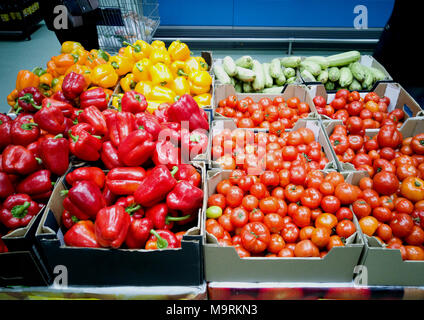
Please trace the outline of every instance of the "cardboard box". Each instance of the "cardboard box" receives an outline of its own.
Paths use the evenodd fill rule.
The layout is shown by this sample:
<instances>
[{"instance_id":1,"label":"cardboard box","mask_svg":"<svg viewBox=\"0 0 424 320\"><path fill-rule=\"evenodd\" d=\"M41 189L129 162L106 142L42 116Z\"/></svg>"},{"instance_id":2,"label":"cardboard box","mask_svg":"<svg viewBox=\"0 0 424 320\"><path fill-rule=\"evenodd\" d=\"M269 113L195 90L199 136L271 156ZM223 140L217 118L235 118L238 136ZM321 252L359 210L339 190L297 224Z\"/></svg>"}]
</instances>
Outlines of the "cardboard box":
<instances>
[{"instance_id":1,"label":"cardboard box","mask_svg":"<svg viewBox=\"0 0 424 320\"><path fill-rule=\"evenodd\" d=\"M219 245L215 237L204 230L205 240L204 248L205 266L205 275L206 281L229 282L297 282L301 283L310 282L352 282L354 269L358 263L363 247L363 240L359 233L357 232L347 239L345 247L335 247L323 258L268 258L256 257L240 258L233 247L223 247ZM222 171L218 169L213 169L207 172L207 184L206 186L208 197L215 193L216 187L221 180L229 178L231 171ZM349 175L345 175L347 182ZM204 212L204 217L206 220L206 215Z\"/></svg>"},{"instance_id":2,"label":"cardboard box","mask_svg":"<svg viewBox=\"0 0 424 320\"><path fill-rule=\"evenodd\" d=\"M360 264L366 267L368 278L368 285L382 285L405 286L424 286L424 261L403 261L399 250L395 249L387 249L384 244L379 241L374 237L370 237L361 232L365 244L363 253L361 257ZM413 136L424 131L424 118L410 118L405 122L400 130L404 138ZM357 172L352 174L352 183L357 185L363 176L368 176L366 172Z\"/></svg>"},{"instance_id":3,"label":"cardboard box","mask_svg":"<svg viewBox=\"0 0 424 320\"><path fill-rule=\"evenodd\" d=\"M377 84L371 92L375 92L380 97L386 96L390 98L390 103L388 107L388 113L395 109L402 109L405 113L405 119L412 117L421 116L423 110L420 106L404 88L400 84L396 83L384 83L382 82ZM308 88L311 96L314 97L319 95L326 99L328 104L335 98L335 93L328 93L323 85L309 85ZM359 92L362 99L368 92ZM378 129L367 129L367 131L378 131ZM330 119L326 116L321 116L322 119Z\"/></svg>"},{"instance_id":4,"label":"cardboard box","mask_svg":"<svg viewBox=\"0 0 424 320\"><path fill-rule=\"evenodd\" d=\"M181 248L175 249L152 250L136 249L80 248L65 246L63 238L63 232L61 228L61 215L63 211L61 191L65 189L63 181L56 185L51 199L36 231L36 238L40 247L40 253L45 261L50 275L54 277L53 271L55 266L62 265L67 268L68 276L68 285L73 286L195 286L204 283L203 268L203 258L201 229L203 208L199 209L199 216L196 226L188 230L181 243ZM205 164L200 162L191 163L201 172L203 182L205 178Z\"/></svg>"},{"instance_id":5,"label":"cardboard box","mask_svg":"<svg viewBox=\"0 0 424 320\"><path fill-rule=\"evenodd\" d=\"M373 56L367 55L361 55L360 59L358 62L363 65L368 67L372 67L377 69L381 71L386 76L383 80L375 82L371 91L373 91L378 84L381 83L389 82L393 82L393 79L383 65L380 64ZM303 84L308 85L323 85L322 83L317 81L315 82L309 81L301 76L300 76ZM334 93L338 91L336 90L329 90L326 92L330 93ZM365 90L361 90L358 92L366 92Z\"/></svg>"},{"instance_id":6,"label":"cardboard box","mask_svg":"<svg viewBox=\"0 0 424 320\"><path fill-rule=\"evenodd\" d=\"M314 132L315 136L315 140L319 142L323 148L324 152L327 157L329 161L326 167L328 169L337 169L337 165L335 156L328 139L325 134L324 128L321 126L320 120L304 119L299 119L294 126L292 130L296 130L304 127L309 128ZM213 136L225 129L233 130L238 129L233 120L217 120L212 122L209 139L208 146L208 163L211 168L221 168L220 166L213 157L212 152L212 144ZM268 132L268 129L258 128L254 128L250 129L243 129L255 132Z\"/></svg>"},{"instance_id":7,"label":"cardboard box","mask_svg":"<svg viewBox=\"0 0 424 320\"><path fill-rule=\"evenodd\" d=\"M35 232L44 212L44 207L30 222L26 227L19 228L2 237L2 239L8 248L8 252L0 253L0 286L42 286L47 285L49 281L47 271L45 266L39 255L38 248L36 247Z\"/></svg>"},{"instance_id":8,"label":"cardboard box","mask_svg":"<svg viewBox=\"0 0 424 320\"><path fill-rule=\"evenodd\" d=\"M310 95L310 92L306 86L302 85L290 84L285 86L282 92L278 94L268 94L258 93L254 94L248 93L236 93L233 85L222 85L216 84L214 91L214 120L227 120L225 119L233 120L216 112L216 108L218 107L219 101L225 99L231 95L235 95L238 100L248 97L250 97L256 102L263 98L269 98L273 100L275 98L281 96L286 100L293 97L298 97L301 102L305 102L309 104L311 113L310 111L311 116L317 113L317 111L313 102L313 96Z\"/></svg>"}]
</instances>

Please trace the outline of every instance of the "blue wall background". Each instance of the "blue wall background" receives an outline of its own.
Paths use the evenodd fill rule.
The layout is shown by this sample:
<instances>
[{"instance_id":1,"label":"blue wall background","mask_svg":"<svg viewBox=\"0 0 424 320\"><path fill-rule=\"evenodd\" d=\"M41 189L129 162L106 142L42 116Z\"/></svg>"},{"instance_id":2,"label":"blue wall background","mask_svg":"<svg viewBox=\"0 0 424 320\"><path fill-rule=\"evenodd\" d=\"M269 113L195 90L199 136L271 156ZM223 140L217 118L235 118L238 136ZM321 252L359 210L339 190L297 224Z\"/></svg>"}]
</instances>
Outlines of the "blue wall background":
<instances>
[{"instance_id":1,"label":"blue wall background","mask_svg":"<svg viewBox=\"0 0 424 320\"><path fill-rule=\"evenodd\" d=\"M353 27L353 20L358 15L353 12L356 5L365 5L368 10L368 27L373 28L384 27L393 9L394 0L316 0L214 0L210 1L200 0L159 0L159 9L161 21L161 25L166 26L174 25L199 26L246 26L291 27Z\"/></svg>"}]
</instances>

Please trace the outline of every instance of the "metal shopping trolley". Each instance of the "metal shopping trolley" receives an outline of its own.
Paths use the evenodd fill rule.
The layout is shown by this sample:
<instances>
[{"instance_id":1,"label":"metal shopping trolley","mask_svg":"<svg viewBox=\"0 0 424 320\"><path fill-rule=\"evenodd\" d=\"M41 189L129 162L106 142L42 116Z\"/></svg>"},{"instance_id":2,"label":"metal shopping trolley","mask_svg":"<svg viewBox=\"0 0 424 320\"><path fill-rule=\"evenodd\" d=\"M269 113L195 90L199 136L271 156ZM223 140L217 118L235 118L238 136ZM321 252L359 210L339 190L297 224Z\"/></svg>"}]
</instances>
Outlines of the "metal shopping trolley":
<instances>
[{"instance_id":1,"label":"metal shopping trolley","mask_svg":"<svg viewBox=\"0 0 424 320\"><path fill-rule=\"evenodd\" d=\"M99 6L101 10L101 18L97 25L99 41L99 47L104 50L110 53L117 53L122 46L123 40L132 43L138 40L143 40L150 43L154 34L160 23L159 10L159 6L158 1L150 0L146 2L141 0L99 0Z\"/></svg>"}]
</instances>

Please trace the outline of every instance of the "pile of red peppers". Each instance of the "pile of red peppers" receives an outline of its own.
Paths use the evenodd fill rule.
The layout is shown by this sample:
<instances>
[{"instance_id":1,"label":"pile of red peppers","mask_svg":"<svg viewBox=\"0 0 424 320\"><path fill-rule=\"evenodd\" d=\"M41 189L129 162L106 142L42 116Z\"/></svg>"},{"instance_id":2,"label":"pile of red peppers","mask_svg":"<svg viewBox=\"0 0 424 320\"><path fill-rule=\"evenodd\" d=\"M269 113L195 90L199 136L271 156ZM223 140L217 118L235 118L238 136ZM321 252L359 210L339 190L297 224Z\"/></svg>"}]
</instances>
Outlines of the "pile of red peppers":
<instances>
[{"instance_id":1,"label":"pile of red peppers","mask_svg":"<svg viewBox=\"0 0 424 320\"><path fill-rule=\"evenodd\" d=\"M61 223L66 232L64 237L66 245L81 247L141 248L150 249L177 248L181 245L181 239L186 230L174 233L173 226L189 226L190 222L197 219L197 214L202 205L204 195L200 186L201 177L197 169L187 162L207 150L209 125L207 116L190 95L183 95L174 104L163 104L153 115L146 111L148 105L144 96L134 91L125 92L118 109L108 105L112 94L103 88L87 88L84 77L71 71L63 80L62 89L51 96L44 96L35 86L22 89L16 100L15 119L0 113L0 217L0 222L9 230L27 226L34 216L38 214L50 198L56 181L69 171L65 179L70 188L62 193L64 210ZM76 168L72 166L74 160L86 162L85 166Z\"/></svg>"}]
</instances>

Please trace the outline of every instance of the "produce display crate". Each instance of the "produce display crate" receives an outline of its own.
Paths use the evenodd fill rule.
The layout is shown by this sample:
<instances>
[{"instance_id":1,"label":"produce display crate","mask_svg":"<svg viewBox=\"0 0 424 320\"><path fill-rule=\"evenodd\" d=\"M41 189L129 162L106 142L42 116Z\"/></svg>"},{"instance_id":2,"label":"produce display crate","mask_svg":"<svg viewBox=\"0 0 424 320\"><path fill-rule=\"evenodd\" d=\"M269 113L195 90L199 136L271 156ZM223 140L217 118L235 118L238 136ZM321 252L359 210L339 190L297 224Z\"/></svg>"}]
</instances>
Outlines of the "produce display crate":
<instances>
[{"instance_id":1,"label":"produce display crate","mask_svg":"<svg viewBox=\"0 0 424 320\"><path fill-rule=\"evenodd\" d=\"M204 234L205 238L204 248L205 270L205 279L209 282L279 282L302 283L312 282L317 283L352 283L355 268L358 264L364 244L360 233L356 232L346 240L346 246L332 248L324 258L278 258L254 257L240 258L235 249L230 246L224 247L219 245L217 239L205 230ZM216 187L221 180L230 178L231 170L210 169L207 173L207 182L206 187L208 197L215 193ZM344 174L346 182L351 182L351 174ZM354 224L359 228L356 218L354 216ZM206 212L204 216L206 221Z\"/></svg>"},{"instance_id":2,"label":"produce display crate","mask_svg":"<svg viewBox=\"0 0 424 320\"><path fill-rule=\"evenodd\" d=\"M375 68L381 71L385 76L386 77L382 80L376 81L373 85L372 92L379 84L380 83L387 83L393 82L393 78L391 76L382 64L381 64L373 57L369 55L361 55L360 59L358 62L362 65ZM303 84L308 85L325 85L321 82L317 81L309 81L300 75ZM327 90L324 88L325 89L327 93L335 93L338 91L336 90ZM367 92L367 90L359 90L359 92Z\"/></svg>"},{"instance_id":3,"label":"produce display crate","mask_svg":"<svg viewBox=\"0 0 424 320\"><path fill-rule=\"evenodd\" d=\"M44 286L48 284L49 279L46 267L40 258L35 237L35 233L45 209L44 207L30 222L26 227L16 229L8 234L3 236L2 239L8 248L8 252L0 253L0 287L13 286Z\"/></svg>"},{"instance_id":4,"label":"produce display crate","mask_svg":"<svg viewBox=\"0 0 424 320\"><path fill-rule=\"evenodd\" d=\"M414 99L399 83L389 82L385 83L379 82L372 91L367 91L359 92L362 99L368 92L374 92L381 97L385 96L390 98L390 103L388 107L388 113L395 109L402 109L405 113L405 119L422 115L423 110L420 106ZM335 92L331 93L328 93L323 85L319 84L320 85L309 85L308 87L311 97L320 96L326 99L327 103L331 103L335 96ZM378 129L366 129L366 131L378 131ZM326 116L321 116L322 119L326 120L330 119Z\"/></svg>"},{"instance_id":5,"label":"produce display crate","mask_svg":"<svg viewBox=\"0 0 424 320\"><path fill-rule=\"evenodd\" d=\"M337 159L335 156L328 139L321 124L320 120L312 119L299 119L291 130L296 130L300 128L308 128L313 131L315 136L315 140L319 142L323 148L324 152L327 157L329 161L326 167L328 169L337 169ZM228 120L216 120L212 122L211 128L209 136L208 147L208 152L207 150L208 157L207 162L210 168L216 168L220 169L220 166L213 157L212 152L212 144L214 135L220 132L225 129L228 129L232 131L236 129L242 129L236 127L235 122L226 118ZM243 128L243 130L249 130L255 132L268 132L268 129L258 128Z\"/></svg>"},{"instance_id":6,"label":"produce display crate","mask_svg":"<svg viewBox=\"0 0 424 320\"><path fill-rule=\"evenodd\" d=\"M203 268L203 257L202 244L203 238L201 234L202 214L207 203L204 199L203 208L199 209L199 216L196 226L188 230L181 242L181 248L157 250L129 249L85 248L69 247L64 244L63 233L61 227L61 216L63 209L61 191L66 189L63 176L61 183L56 184L52 197L42 217L35 234L40 250L40 255L45 262L49 273L52 277L55 266L62 265L66 267L68 272L68 286L95 286L99 287L108 286L198 286L204 283ZM200 173L204 182L206 175L205 165L201 162L191 162Z\"/></svg>"},{"instance_id":7,"label":"produce display crate","mask_svg":"<svg viewBox=\"0 0 424 320\"><path fill-rule=\"evenodd\" d=\"M424 286L424 261L403 261L399 250L395 249L387 249L384 244L379 241L374 237L370 237L361 232L365 244L363 252L361 256L360 264L367 268L368 278L368 285L382 285L405 286ZM404 138L411 137L419 133L424 132L424 118L416 118L414 119L408 119L401 128L400 131ZM353 174L352 184L358 184L361 178L369 175L364 171L360 171Z\"/></svg>"},{"instance_id":8,"label":"produce display crate","mask_svg":"<svg viewBox=\"0 0 424 320\"><path fill-rule=\"evenodd\" d=\"M313 97L311 96L307 86L301 85L292 84L286 85L281 93L277 94L272 94L258 93L254 94L246 93L236 93L233 85L222 85L216 84L214 91L214 115L213 120L229 120L233 121L232 119L224 116L216 112L216 108L218 107L219 101L225 99L231 95L235 95L239 100L247 97L251 97L254 102L258 102L261 98L268 98L273 99L276 97L282 96L286 100L293 97L298 97L301 102L305 102L309 104L310 108L310 116L315 118L317 111L313 102Z\"/></svg>"}]
</instances>

